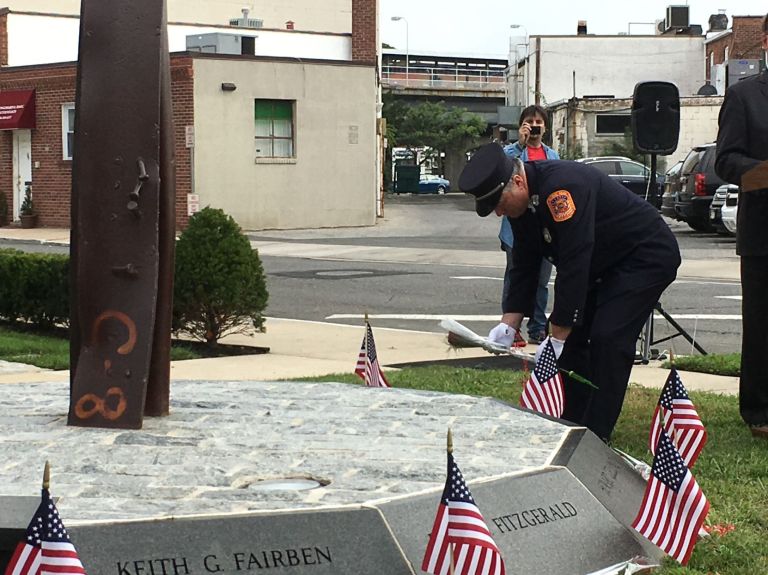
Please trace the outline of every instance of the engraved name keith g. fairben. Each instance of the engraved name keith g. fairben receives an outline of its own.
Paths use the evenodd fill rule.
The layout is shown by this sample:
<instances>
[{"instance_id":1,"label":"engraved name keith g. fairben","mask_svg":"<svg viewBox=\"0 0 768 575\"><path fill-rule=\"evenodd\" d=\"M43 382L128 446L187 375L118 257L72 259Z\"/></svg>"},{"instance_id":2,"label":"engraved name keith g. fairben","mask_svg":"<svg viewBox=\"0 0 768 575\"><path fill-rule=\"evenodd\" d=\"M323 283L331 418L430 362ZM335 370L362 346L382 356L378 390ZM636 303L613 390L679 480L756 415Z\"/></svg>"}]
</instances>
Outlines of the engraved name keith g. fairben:
<instances>
[{"instance_id":1,"label":"engraved name keith g. fairben","mask_svg":"<svg viewBox=\"0 0 768 575\"><path fill-rule=\"evenodd\" d=\"M550 505L547 509L541 507L492 518L492 521L501 533L507 533L521 529L539 526L548 523L575 517L578 513L575 507L570 502L562 502L562 503Z\"/></svg>"}]
</instances>

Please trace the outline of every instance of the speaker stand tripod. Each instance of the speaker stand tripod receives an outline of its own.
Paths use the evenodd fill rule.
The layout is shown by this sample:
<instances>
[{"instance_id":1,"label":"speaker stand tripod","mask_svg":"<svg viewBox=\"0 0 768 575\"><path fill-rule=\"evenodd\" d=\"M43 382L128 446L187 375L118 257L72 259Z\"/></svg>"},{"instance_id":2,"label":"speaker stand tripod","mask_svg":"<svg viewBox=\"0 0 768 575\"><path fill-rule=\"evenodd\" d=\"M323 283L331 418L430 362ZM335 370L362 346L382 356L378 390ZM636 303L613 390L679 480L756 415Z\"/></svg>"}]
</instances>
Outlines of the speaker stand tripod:
<instances>
[{"instance_id":1,"label":"speaker stand tripod","mask_svg":"<svg viewBox=\"0 0 768 575\"><path fill-rule=\"evenodd\" d=\"M653 350L651 346L667 341L679 336L683 337L698 351L703 355L707 355L705 349L681 326L664 310L660 302L658 302L654 305L654 309L651 313L640 336L641 357L640 360L643 364L648 364L650 359L656 359L659 351ZM653 329L654 314L658 312L678 331L672 334L654 341Z\"/></svg>"}]
</instances>

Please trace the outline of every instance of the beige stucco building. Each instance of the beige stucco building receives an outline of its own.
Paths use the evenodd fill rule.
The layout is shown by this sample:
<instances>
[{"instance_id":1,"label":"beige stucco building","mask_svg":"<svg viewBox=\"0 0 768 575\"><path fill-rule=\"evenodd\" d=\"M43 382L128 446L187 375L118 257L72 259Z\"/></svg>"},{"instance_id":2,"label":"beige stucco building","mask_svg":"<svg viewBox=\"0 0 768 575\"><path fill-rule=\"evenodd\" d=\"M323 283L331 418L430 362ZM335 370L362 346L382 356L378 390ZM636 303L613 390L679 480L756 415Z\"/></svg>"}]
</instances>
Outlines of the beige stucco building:
<instances>
[{"instance_id":1,"label":"beige stucco building","mask_svg":"<svg viewBox=\"0 0 768 575\"><path fill-rule=\"evenodd\" d=\"M173 95L177 160L177 221L183 226L188 216L206 205L226 210L247 230L373 225L382 209L383 194L381 175L384 136L381 132L381 103L378 73L378 0L284 0L262 3L246 12L247 3L218 0L168 0L169 44L177 70L174 80L179 87ZM43 225L68 226L68 205L59 199L69 197L72 157L67 151L74 132L74 80L69 75L78 56L79 0L9 0L0 14L0 89L21 91L37 115L33 128L19 126L0 134L0 143L14 159L13 167L0 172L0 182L8 182L5 192L14 220L27 186L33 189ZM217 47L194 47L188 39L205 37ZM233 43L244 50L219 49Z\"/></svg>"},{"instance_id":2,"label":"beige stucco building","mask_svg":"<svg viewBox=\"0 0 768 575\"><path fill-rule=\"evenodd\" d=\"M607 146L614 142L623 140L625 131L630 126L632 98L578 98L558 103L550 107L554 148L562 152L578 150L581 157L587 157L605 155ZM717 136L718 125L717 120L722 101L722 96L682 96L680 100L680 129L677 148L671 155L658 158L663 166L670 167L685 156L693 147L714 141Z\"/></svg>"},{"instance_id":3,"label":"beige stucco building","mask_svg":"<svg viewBox=\"0 0 768 575\"><path fill-rule=\"evenodd\" d=\"M229 59L197 56L194 60L194 191L201 205L211 204L223 209L247 229L277 229L371 225L375 222L377 177L376 172L376 72L374 67L334 63ZM293 157L259 157L254 112L255 102L271 100L291 103L293 117ZM235 91L222 91L223 82L236 85Z\"/></svg>"},{"instance_id":4,"label":"beige stucco building","mask_svg":"<svg viewBox=\"0 0 768 575\"><path fill-rule=\"evenodd\" d=\"M249 18L261 20L264 28L284 28L286 22L292 21L296 29L323 32L347 33L351 30L352 14L352 0L324 0L320 2L308 0L281 0L274 2L258 2L238 0L167 0L169 22L177 22L222 25L227 24L230 19L241 17L243 8L249 8ZM2 5L14 11L22 11L75 16L80 15L80 0L5 0Z\"/></svg>"}]
</instances>

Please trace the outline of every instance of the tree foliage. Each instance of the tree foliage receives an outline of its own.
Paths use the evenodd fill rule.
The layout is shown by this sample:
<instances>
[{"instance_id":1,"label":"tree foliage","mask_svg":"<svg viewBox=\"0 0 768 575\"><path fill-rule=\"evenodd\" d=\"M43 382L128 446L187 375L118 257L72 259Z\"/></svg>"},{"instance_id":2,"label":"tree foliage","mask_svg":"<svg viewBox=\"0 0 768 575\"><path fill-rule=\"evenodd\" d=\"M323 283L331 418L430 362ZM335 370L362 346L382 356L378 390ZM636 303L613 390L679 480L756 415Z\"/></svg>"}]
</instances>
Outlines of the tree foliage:
<instances>
[{"instance_id":1,"label":"tree foliage","mask_svg":"<svg viewBox=\"0 0 768 575\"><path fill-rule=\"evenodd\" d=\"M438 151L463 151L467 144L481 136L487 127L480 116L467 112L465 109L450 107L442 102L424 102L415 106L409 105L391 95L385 95L383 113L387 121L387 136L391 147L405 147L410 148L423 147Z\"/></svg>"}]
</instances>

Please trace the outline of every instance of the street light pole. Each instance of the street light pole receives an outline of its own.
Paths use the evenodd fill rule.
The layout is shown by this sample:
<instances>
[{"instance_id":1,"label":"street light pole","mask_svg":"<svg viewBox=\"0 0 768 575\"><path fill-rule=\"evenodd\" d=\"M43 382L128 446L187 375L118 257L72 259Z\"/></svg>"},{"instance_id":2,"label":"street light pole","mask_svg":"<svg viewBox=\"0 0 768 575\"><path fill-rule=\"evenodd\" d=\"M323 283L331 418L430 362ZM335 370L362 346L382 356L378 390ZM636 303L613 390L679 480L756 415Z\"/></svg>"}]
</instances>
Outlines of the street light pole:
<instances>
[{"instance_id":1,"label":"street light pole","mask_svg":"<svg viewBox=\"0 0 768 575\"><path fill-rule=\"evenodd\" d=\"M524 45L525 47L525 67L523 75L523 92L520 103L526 106L528 99L528 82L527 77L529 61L528 60L528 33L527 29L524 25L516 24L510 24L510 29L515 29L522 28L525 32L524 37L526 41L522 44L518 43L514 45L514 65L517 66L517 46ZM512 35L510 35L510 59L512 58L513 48ZM517 79L517 72L515 72L515 76Z\"/></svg>"},{"instance_id":2,"label":"street light pole","mask_svg":"<svg viewBox=\"0 0 768 575\"><path fill-rule=\"evenodd\" d=\"M403 21L406 26L406 87L408 86L409 80L409 29L408 22L406 18L401 16L394 16L390 18L393 21Z\"/></svg>"}]
</instances>

